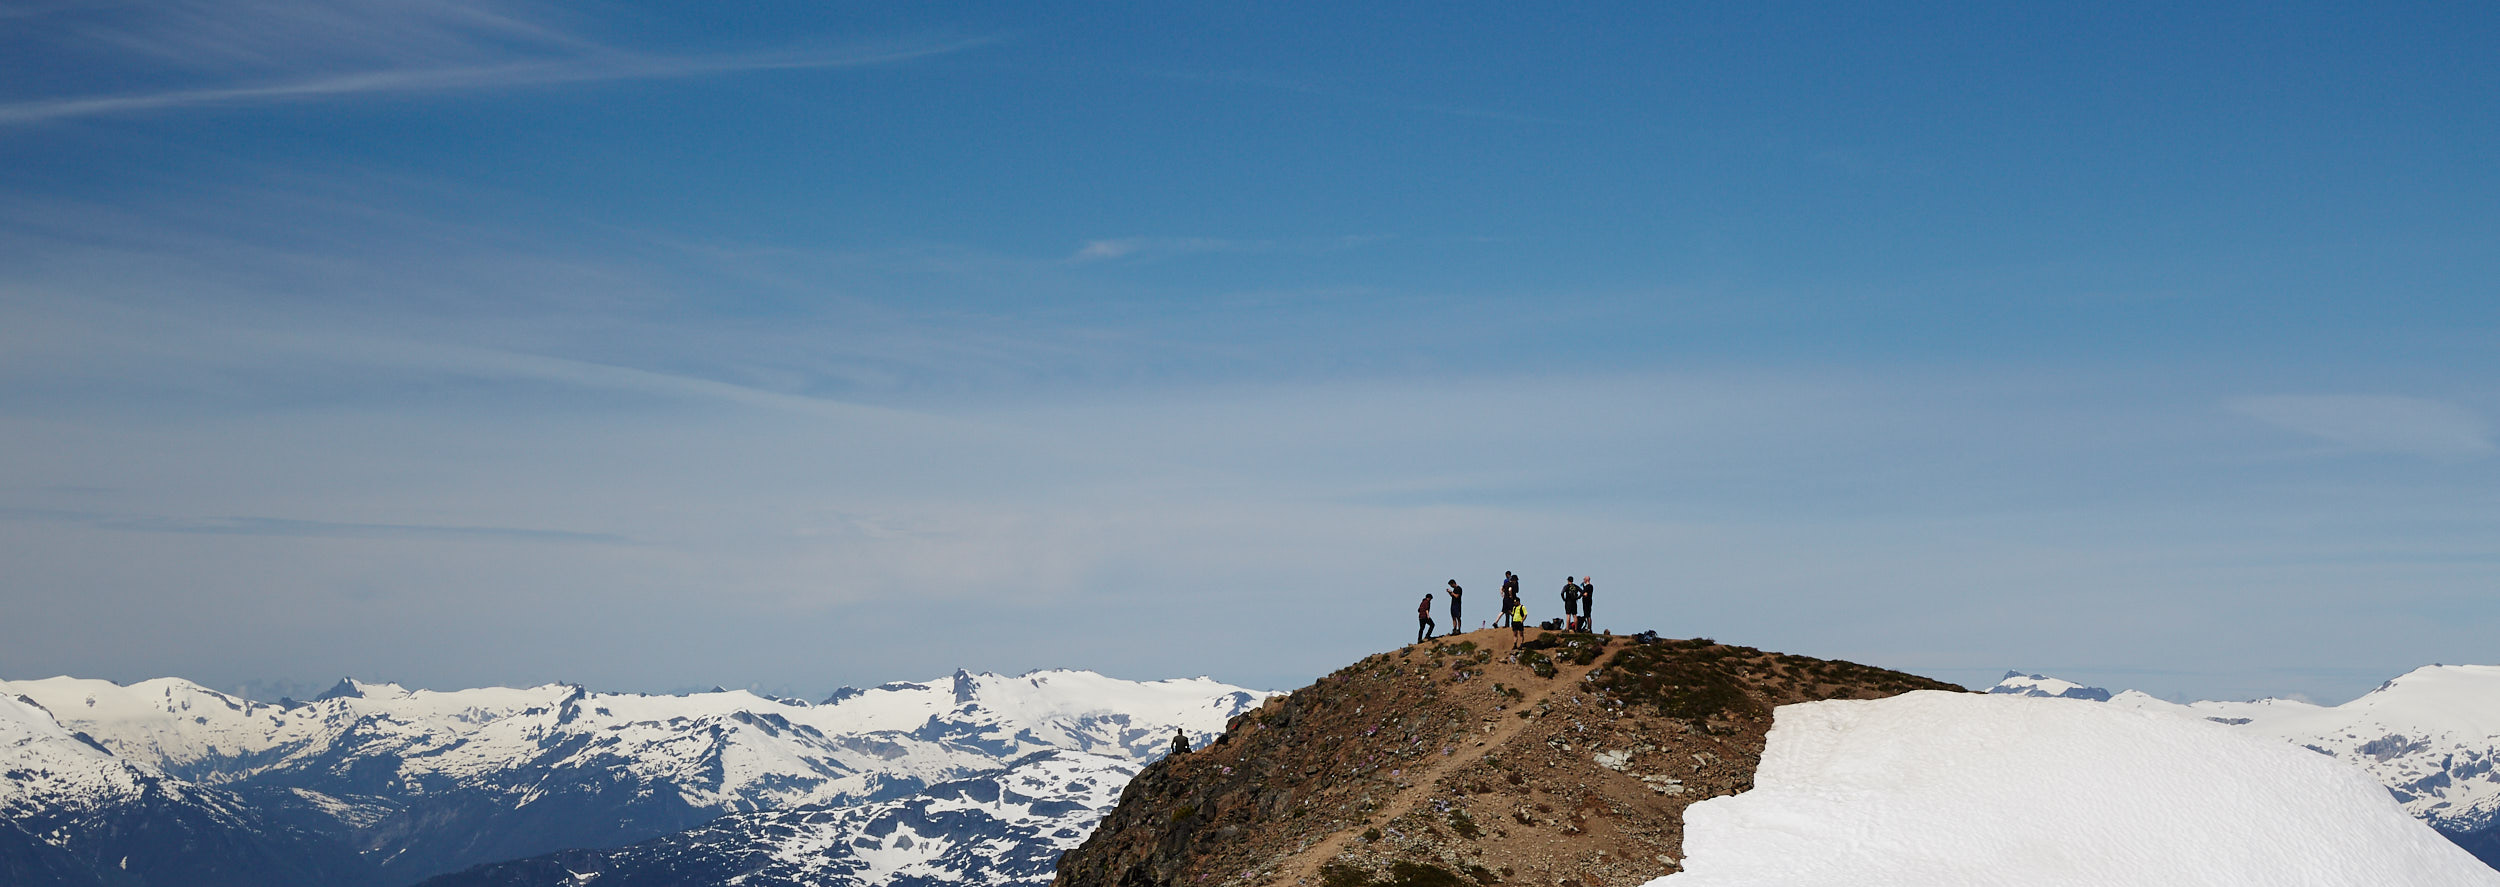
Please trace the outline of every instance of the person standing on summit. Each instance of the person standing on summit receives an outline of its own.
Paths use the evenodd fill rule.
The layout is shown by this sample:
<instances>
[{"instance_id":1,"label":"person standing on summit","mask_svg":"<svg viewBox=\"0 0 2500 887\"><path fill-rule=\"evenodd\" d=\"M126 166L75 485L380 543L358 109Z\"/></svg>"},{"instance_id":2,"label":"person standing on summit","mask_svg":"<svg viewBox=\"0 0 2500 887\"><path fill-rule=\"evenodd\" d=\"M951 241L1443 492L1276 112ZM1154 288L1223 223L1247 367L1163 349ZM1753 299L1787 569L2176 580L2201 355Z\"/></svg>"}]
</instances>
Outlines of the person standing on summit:
<instances>
[{"instance_id":1,"label":"person standing on summit","mask_svg":"<svg viewBox=\"0 0 2500 887\"><path fill-rule=\"evenodd\" d=\"M1566 576L1566 583L1561 592L1561 596L1565 618L1563 624L1565 630L1580 630L1578 606L1581 592L1581 588L1574 577Z\"/></svg>"},{"instance_id":2,"label":"person standing on summit","mask_svg":"<svg viewBox=\"0 0 2500 887\"><path fill-rule=\"evenodd\" d=\"M1436 627L1431 615L1433 599L1433 594L1425 593L1418 608L1419 628L1416 643L1420 643L1433 637L1433 632Z\"/></svg>"},{"instance_id":3,"label":"person standing on summit","mask_svg":"<svg viewBox=\"0 0 2500 887\"><path fill-rule=\"evenodd\" d=\"M1452 634L1465 633L1462 616L1462 604L1463 588L1453 579L1448 581L1449 609L1453 627Z\"/></svg>"},{"instance_id":4,"label":"person standing on summit","mask_svg":"<svg viewBox=\"0 0 2500 887\"><path fill-rule=\"evenodd\" d=\"M1581 589L1581 609L1584 631L1595 631L1593 620L1593 577L1583 576L1580 583Z\"/></svg>"}]
</instances>

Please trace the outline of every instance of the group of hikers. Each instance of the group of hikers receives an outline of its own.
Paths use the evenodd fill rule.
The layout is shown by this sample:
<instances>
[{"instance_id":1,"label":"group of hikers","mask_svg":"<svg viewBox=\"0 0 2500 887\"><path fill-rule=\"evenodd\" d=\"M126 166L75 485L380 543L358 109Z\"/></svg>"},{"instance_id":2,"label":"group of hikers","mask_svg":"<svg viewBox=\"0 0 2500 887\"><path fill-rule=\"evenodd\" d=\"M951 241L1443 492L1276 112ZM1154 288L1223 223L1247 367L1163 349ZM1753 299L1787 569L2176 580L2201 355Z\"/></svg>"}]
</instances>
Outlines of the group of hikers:
<instances>
[{"instance_id":1,"label":"group of hikers","mask_svg":"<svg viewBox=\"0 0 2500 887\"><path fill-rule=\"evenodd\" d=\"M1589 576L1567 577L1561 592L1563 616L1556 627L1569 631L1592 631L1594 580ZM1502 601L1491 627L1510 626L1515 640L1524 636L1528 618L1519 590L1519 580L1515 573L1507 571L1501 587ZM1452 635L1465 632L1462 610L1464 590L1453 578L1447 584ZM1432 639L1437 626L1433 618L1433 593L1426 593L1419 604L1417 613L1419 621L1417 643Z\"/></svg>"}]
</instances>

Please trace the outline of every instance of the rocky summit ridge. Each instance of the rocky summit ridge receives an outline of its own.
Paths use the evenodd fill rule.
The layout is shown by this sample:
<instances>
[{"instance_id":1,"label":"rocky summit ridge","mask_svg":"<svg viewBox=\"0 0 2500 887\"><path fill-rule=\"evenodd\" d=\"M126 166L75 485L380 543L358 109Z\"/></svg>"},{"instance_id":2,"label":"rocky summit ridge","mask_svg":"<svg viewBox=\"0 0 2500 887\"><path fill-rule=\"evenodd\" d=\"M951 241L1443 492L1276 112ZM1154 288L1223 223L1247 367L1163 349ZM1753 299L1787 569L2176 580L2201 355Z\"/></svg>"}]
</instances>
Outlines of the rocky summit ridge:
<instances>
[{"instance_id":1,"label":"rocky summit ridge","mask_svg":"<svg viewBox=\"0 0 2500 887\"><path fill-rule=\"evenodd\" d=\"M1514 649L1509 635L1485 630L1373 655L1231 720L1214 744L1148 765L1089 839L1061 859L1054 887L1489 887L1503 884L1611 887L1644 883L1680 868L1683 810L1693 802L1749 789L1775 706L1813 700L1882 698L1918 689L1962 690L1939 681L1854 663L1774 653L1702 639L1668 640L1538 631Z\"/></svg>"}]
</instances>

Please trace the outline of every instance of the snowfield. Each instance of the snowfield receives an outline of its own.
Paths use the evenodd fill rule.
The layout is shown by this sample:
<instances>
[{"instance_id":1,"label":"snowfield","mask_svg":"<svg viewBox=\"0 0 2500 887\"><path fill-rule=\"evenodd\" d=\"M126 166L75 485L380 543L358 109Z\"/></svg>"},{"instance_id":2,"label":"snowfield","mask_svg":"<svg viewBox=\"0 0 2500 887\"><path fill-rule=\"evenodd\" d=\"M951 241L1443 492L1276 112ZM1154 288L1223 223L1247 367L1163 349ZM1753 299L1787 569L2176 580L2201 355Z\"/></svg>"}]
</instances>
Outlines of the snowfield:
<instances>
[{"instance_id":1,"label":"snowfield","mask_svg":"<svg viewBox=\"0 0 2500 887\"><path fill-rule=\"evenodd\" d=\"M2280 741L2340 760L2380 780L2411 815L2421 818L2495 867L2500 867L2500 666L2432 665L2410 671L2345 704L2328 706L2293 700L2169 702L2135 690L2116 693L2013 671L1989 693L2034 696L2053 695L2042 688L2056 688L2071 699L2103 699L2114 707L2171 714L2224 725L2246 734Z\"/></svg>"},{"instance_id":2,"label":"snowfield","mask_svg":"<svg viewBox=\"0 0 2500 887\"><path fill-rule=\"evenodd\" d=\"M2500 874L2404 812L2383 786L2349 765L2297 746L2174 713L2056 699L1920 691L1885 700L1816 702L1778 708L1753 791L1696 803L1686 812L1685 871L1651 882L1652 887L1935 887L1939 885L2195 885L2500 887Z\"/></svg>"},{"instance_id":3,"label":"snowfield","mask_svg":"<svg viewBox=\"0 0 2500 887\"><path fill-rule=\"evenodd\" d=\"M2371 774L2390 789L2408 811L2453 832L2482 831L2500 824L2500 693L2500 666L2438 665L2415 669L2342 706L2321 706L2291 701L2169 703L2133 690L2116 695L2111 705L2195 716L2338 758Z\"/></svg>"}]
</instances>

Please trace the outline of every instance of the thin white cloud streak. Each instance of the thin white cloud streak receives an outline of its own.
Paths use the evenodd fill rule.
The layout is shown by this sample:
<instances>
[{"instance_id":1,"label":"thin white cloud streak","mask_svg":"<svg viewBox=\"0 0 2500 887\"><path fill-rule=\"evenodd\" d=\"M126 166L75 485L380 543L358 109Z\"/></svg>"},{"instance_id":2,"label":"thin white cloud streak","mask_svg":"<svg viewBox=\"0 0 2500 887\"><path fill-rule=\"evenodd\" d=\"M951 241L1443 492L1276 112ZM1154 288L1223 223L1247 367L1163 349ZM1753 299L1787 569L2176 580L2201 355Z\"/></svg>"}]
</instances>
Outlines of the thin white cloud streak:
<instances>
[{"instance_id":1,"label":"thin white cloud streak","mask_svg":"<svg viewBox=\"0 0 2500 887\"><path fill-rule=\"evenodd\" d=\"M924 426L939 420L926 414L761 389L699 377L541 355L468 346L410 341L368 340L295 341L291 344L336 363L396 367L432 373L448 373L502 381L523 380L726 404L860 422L874 422L889 428Z\"/></svg>"},{"instance_id":2,"label":"thin white cloud streak","mask_svg":"<svg viewBox=\"0 0 2500 887\"><path fill-rule=\"evenodd\" d=\"M108 514L67 510L0 507L0 520L41 521L128 532L326 538L352 537L445 540L501 540L510 541L627 544L632 541L614 534L586 533L533 528L347 522L261 516L222 516L203 518L142 514Z\"/></svg>"},{"instance_id":3,"label":"thin white cloud streak","mask_svg":"<svg viewBox=\"0 0 2500 887\"><path fill-rule=\"evenodd\" d=\"M87 117L132 114L187 108L338 99L366 95L465 91L601 82L669 79L761 71L848 68L893 64L969 50L995 42L993 38L977 38L933 45L820 53L781 53L678 57L623 56L614 58L523 62L445 68L377 71L323 76L262 85L176 90L121 95L47 99L0 104L0 125L24 125Z\"/></svg>"},{"instance_id":4,"label":"thin white cloud streak","mask_svg":"<svg viewBox=\"0 0 2500 887\"><path fill-rule=\"evenodd\" d=\"M526 51L603 52L601 45L540 21L562 17L560 9L506 0L154 0L135 15L94 8L65 14L56 29L70 42L129 57L194 70L260 69L301 71L351 62L367 67L443 67Z\"/></svg>"},{"instance_id":5,"label":"thin white cloud streak","mask_svg":"<svg viewBox=\"0 0 2500 887\"><path fill-rule=\"evenodd\" d=\"M2403 396L2341 395L2277 395L2232 399L2225 406L2233 412L2331 444L2341 451L2406 455L2436 458L2471 458L2489 455L2496 450L2484 418L2462 407L2435 400Z\"/></svg>"},{"instance_id":6,"label":"thin white cloud streak","mask_svg":"<svg viewBox=\"0 0 2500 887\"><path fill-rule=\"evenodd\" d=\"M60 200L0 201L0 356L0 379L51 390L237 392L236 405L253 401L252 385L280 391L341 390L358 382L357 367L423 375L429 365L468 379L510 377L816 413L927 387L1001 384L1108 362L1103 339L1080 321L1016 320L878 300L879 280L945 274L1025 291L1065 291L1057 260L1015 259L968 251L790 255L708 254L692 265L652 246L674 244L629 231L609 237L601 250L534 248L532 206L444 182L355 175L306 179L254 168L245 177L281 183L260 189L193 188L135 207ZM688 322L685 311L722 294L805 298L807 311L769 324ZM401 210L409 194L456 195L457 205L480 221L452 222ZM291 373L279 358L328 369ZM635 367L677 369L648 378Z\"/></svg>"},{"instance_id":7,"label":"thin white cloud streak","mask_svg":"<svg viewBox=\"0 0 2500 887\"><path fill-rule=\"evenodd\" d=\"M1396 239L1388 235L1346 235L1330 238L1317 238L1288 241L1169 236L1154 237L1142 236L1089 240L1065 260L1072 264L1128 259L1144 259L1216 253L1253 253L1279 251L1319 253L1358 248Z\"/></svg>"},{"instance_id":8,"label":"thin white cloud streak","mask_svg":"<svg viewBox=\"0 0 2500 887\"><path fill-rule=\"evenodd\" d=\"M1176 255L1254 251L1273 247L1271 242L1195 237L1125 237L1089 241L1068 258L1070 262L1077 263Z\"/></svg>"},{"instance_id":9,"label":"thin white cloud streak","mask_svg":"<svg viewBox=\"0 0 2500 887\"><path fill-rule=\"evenodd\" d=\"M256 328L199 324L174 315L126 309L122 313L144 319L107 332L89 325L93 317L27 317L30 330L83 341L88 365L84 371L60 362L81 355L57 348L42 357L50 367L3 363L21 383L45 373L106 372L125 381L213 376L282 379L320 378L335 382L375 384L375 374L392 373L432 379L461 378L500 383L536 383L571 389L622 392L684 402L721 404L872 425L888 429L969 431L969 422L937 415L760 388L686 374L459 343L373 336L337 330Z\"/></svg>"}]
</instances>

